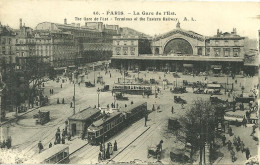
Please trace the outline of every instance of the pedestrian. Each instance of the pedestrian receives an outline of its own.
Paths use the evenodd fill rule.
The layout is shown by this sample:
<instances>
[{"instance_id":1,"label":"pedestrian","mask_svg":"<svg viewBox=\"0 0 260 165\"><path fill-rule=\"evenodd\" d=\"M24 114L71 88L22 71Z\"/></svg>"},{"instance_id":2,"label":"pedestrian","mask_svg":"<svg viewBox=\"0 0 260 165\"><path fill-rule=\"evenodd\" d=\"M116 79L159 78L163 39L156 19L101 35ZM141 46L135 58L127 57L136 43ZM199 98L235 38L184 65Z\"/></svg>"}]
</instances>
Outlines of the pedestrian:
<instances>
[{"instance_id":1,"label":"pedestrian","mask_svg":"<svg viewBox=\"0 0 260 165\"><path fill-rule=\"evenodd\" d=\"M234 134L233 141L233 143L236 147L237 143L237 138Z\"/></svg>"},{"instance_id":2,"label":"pedestrian","mask_svg":"<svg viewBox=\"0 0 260 165\"><path fill-rule=\"evenodd\" d=\"M131 101L131 104L133 104L133 101Z\"/></svg>"},{"instance_id":3,"label":"pedestrian","mask_svg":"<svg viewBox=\"0 0 260 165\"><path fill-rule=\"evenodd\" d=\"M127 104L125 104L125 107L127 107Z\"/></svg>"},{"instance_id":4,"label":"pedestrian","mask_svg":"<svg viewBox=\"0 0 260 165\"><path fill-rule=\"evenodd\" d=\"M228 142L228 149L230 152L232 145L232 144L230 140Z\"/></svg>"},{"instance_id":5,"label":"pedestrian","mask_svg":"<svg viewBox=\"0 0 260 165\"><path fill-rule=\"evenodd\" d=\"M222 142L224 147L226 145L225 140L226 142L226 138L224 134L222 137Z\"/></svg>"},{"instance_id":6,"label":"pedestrian","mask_svg":"<svg viewBox=\"0 0 260 165\"><path fill-rule=\"evenodd\" d=\"M245 151L247 160L249 159L250 155L249 147L248 149L247 147Z\"/></svg>"},{"instance_id":7,"label":"pedestrian","mask_svg":"<svg viewBox=\"0 0 260 165\"><path fill-rule=\"evenodd\" d=\"M73 104L73 103L71 101L70 106L71 109Z\"/></svg>"},{"instance_id":8,"label":"pedestrian","mask_svg":"<svg viewBox=\"0 0 260 165\"><path fill-rule=\"evenodd\" d=\"M62 139L62 144L65 144L65 136L63 136Z\"/></svg>"},{"instance_id":9,"label":"pedestrian","mask_svg":"<svg viewBox=\"0 0 260 165\"><path fill-rule=\"evenodd\" d=\"M65 101L63 97L62 102L62 104L65 104Z\"/></svg>"},{"instance_id":10,"label":"pedestrian","mask_svg":"<svg viewBox=\"0 0 260 165\"><path fill-rule=\"evenodd\" d=\"M117 151L117 141L115 139L113 150L116 151Z\"/></svg>"},{"instance_id":11,"label":"pedestrian","mask_svg":"<svg viewBox=\"0 0 260 165\"><path fill-rule=\"evenodd\" d=\"M116 108L118 108L119 104L118 106L118 102L116 105Z\"/></svg>"},{"instance_id":12,"label":"pedestrian","mask_svg":"<svg viewBox=\"0 0 260 165\"><path fill-rule=\"evenodd\" d=\"M65 137L65 130L63 129L62 133L62 137Z\"/></svg>"},{"instance_id":13,"label":"pedestrian","mask_svg":"<svg viewBox=\"0 0 260 165\"><path fill-rule=\"evenodd\" d=\"M110 74L110 79L111 77L111 72Z\"/></svg>"},{"instance_id":14,"label":"pedestrian","mask_svg":"<svg viewBox=\"0 0 260 165\"><path fill-rule=\"evenodd\" d=\"M171 110L172 114L174 113L174 109L173 105Z\"/></svg>"},{"instance_id":15,"label":"pedestrian","mask_svg":"<svg viewBox=\"0 0 260 165\"><path fill-rule=\"evenodd\" d=\"M54 90L52 88L52 94L54 94Z\"/></svg>"},{"instance_id":16,"label":"pedestrian","mask_svg":"<svg viewBox=\"0 0 260 165\"><path fill-rule=\"evenodd\" d=\"M99 163L102 159L102 154L103 153L99 152L98 159Z\"/></svg>"},{"instance_id":17,"label":"pedestrian","mask_svg":"<svg viewBox=\"0 0 260 165\"><path fill-rule=\"evenodd\" d=\"M241 140L239 136L237 138L237 144L240 145Z\"/></svg>"},{"instance_id":18,"label":"pedestrian","mask_svg":"<svg viewBox=\"0 0 260 165\"><path fill-rule=\"evenodd\" d=\"M243 153L244 152L244 148L245 146L243 141L241 141L240 146L241 152Z\"/></svg>"},{"instance_id":19,"label":"pedestrian","mask_svg":"<svg viewBox=\"0 0 260 165\"><path fill-rule=\"evenodd\" d=\"M61 83L61 87L62 89L62 85Z\"/></svg>"},{"instance_id":20,"label":"pedestrian","mask_svg":"<svg viewBox=\"0 0 260 165\"><path fill-rule=\"evenodd\" d=\"M50 149L52 147L52 143L50 141L49 146Z\"/></svg>"},{"instance_id":21,"label":"pedestrian","mask_svg":"<svg viewBox=\"0 0 260 165\"><path fill-rule=\"evenodd\" d=\"M242 121L244 127L247 127L247 119L245 118L245 114Z\"/></svg>"},{"instance_id":22,"label":"pedestrian","mask_svg":"<svg viewBox=\"0 0 260 165\"><path fill-rule=\"evenodd\" d=\"M71 139L71 135L72 134L68 133L68 141L72 140Z\"/></svg>"},{"instance_id":23,"label":"pedestrian","mask_svg":"<svg viewBox=\"0 0 260 165\"><path fill-rule=\"evenodd\" d=\"M40 140L38 144L39 152L39 153L43 150L43 146Z\"/></svg>"},{"instance_id":24,"label":"pedestrian","mask_svg":"<svg viewBox=\"0 0 260 165\"><path fill-rule=\"evenodd\" d=\"M110 159L109 147L109 143L107 143L106 158L106 159Z\"/></svg>"},{"instance_id":25,"label":"pedestrian","mask_svg":"<svg viewBox=\"0 0 260 165\"><path fill-rule=\"evenodd\" d=\"M50 94L52 94L52 90L50 88Z\"/></svg>"},{"instance_id":26,"label":"pedestrian","mask_svg":"<svg viewBox=\"0 0 260 165\"><path fill-rule=\"evenodd\" d=\"M58 97L57 102L57 104L60 104L59 99Z\"/></svg>"},{"instance_id":27,"label":"pedestrian","mask_svg":"<svg viewBox=\"0 0 260 165\"><path fill-rule=\"evenodd\" d=\"M102 149L104 148L102 147L103 145L101 141L100 144L100 151L104 151Z\"/></svg>"},{"instance_id":28,"label":"pedestrian","mask_svg":"<svg viewBox=\"0 0 260 165\"><path fill-rule=\"evenodd\" d=\"M184 104L182 102L181 107L182 105L182 109L184 109Z\"/></svg>"},{"instance_id":29,"label":"pedestrian","mask_svg":"<svg viewBox=\"0 0 260 165\"><path fill-rule=\"evenodd\" d=\"M232 128L230 126L228 130L229 136L232 136L233 135L232 130Z\"/></svg>"},{"instance_id":30,"label":"pedestrian","mask_svg":"<svg viewBox=\"0 0 260 165\"><path fill-rule=\"evenodd\" d=\"M252 133L249 135L252 136L255 134L256 125L253 125L252 128Z\"/></svg>"},{"instance_id":31,"label":"pedestrian","mask_svg":"<svg viewBox=\"0 0 260 165\"><path fill-rule=\"evenodd\" d=\"M231 155L231 159L233 163L235 160L235 151L234 153L233 149L231 149L230 153Z\"/></svg>"},{"instance_id":32,"label":"pedestrian","mask_svg":"<svg viewBox=\"0 0 260 165\"><path fill-rule=\"evenodd\" d=\"M146 126L147 121L147 117L145 115L145 128L147 125Z\"/></svg>"}]
</instances>

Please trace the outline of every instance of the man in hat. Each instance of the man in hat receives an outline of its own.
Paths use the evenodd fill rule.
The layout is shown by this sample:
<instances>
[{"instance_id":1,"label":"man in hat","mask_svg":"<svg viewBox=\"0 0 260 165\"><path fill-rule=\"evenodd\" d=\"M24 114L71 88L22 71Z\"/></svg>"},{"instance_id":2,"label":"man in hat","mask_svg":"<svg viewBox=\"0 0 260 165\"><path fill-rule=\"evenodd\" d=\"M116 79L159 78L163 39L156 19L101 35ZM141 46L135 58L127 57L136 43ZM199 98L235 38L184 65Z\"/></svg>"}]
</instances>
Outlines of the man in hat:
<instances>
[{"instance_id":1,"label":"man in hat","mask_svg":"<svg viewBox=\"0 0 260 165\"><path fill-rule=\"evenodd\" d=\"M43 146L40 140L38 144L39 152L39 153L43 150Z\"/></svg>"}]
</instances>

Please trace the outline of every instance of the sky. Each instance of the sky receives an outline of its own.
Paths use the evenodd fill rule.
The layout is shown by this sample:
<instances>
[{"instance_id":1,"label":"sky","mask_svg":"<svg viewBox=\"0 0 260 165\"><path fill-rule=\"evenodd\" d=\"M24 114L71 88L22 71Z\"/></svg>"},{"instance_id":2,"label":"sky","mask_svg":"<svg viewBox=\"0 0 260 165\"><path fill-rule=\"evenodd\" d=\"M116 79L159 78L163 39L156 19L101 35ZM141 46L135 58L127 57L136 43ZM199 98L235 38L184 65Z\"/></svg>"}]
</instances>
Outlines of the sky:
<instances>
[{"instance_id":1,"label":"sky","mask_svg":"<svg viewBox=\"0 0 260 165\"><path fill-rule=\"evenodd\" d=\"M97 18L105 24L115 24L121 27L129 27L149 35L156 35L165 33L176 28L177 19L180 23L182 28L186 30L191 30L197 33L207 36L214 36L219 28L223 32L231 32L233 28L236 28L239 35L251 38L257 38L258 32L260 28L260 2L190 2L184 1L172 2L162 1L158 2L141 0L143 1L129 1L113 0L105 1L103 0L96 2L92 0L37 0L0 0L0 20L2 25L8 25L13 28L19 28L19 19L22 18L25 25L34 28L36 27L38 23L45 22L63 23L64 18L67 18L67 23L80 23L84 26L84 17L88 18L92 18L92 22L96 22L93 20L96 16ZM157 18L170 17L174 21L148 21L147 17L155 19ZM125 17L133 19L131 21L120 21L114 17L121 18ZM176 15L163 15L163 13L168 11ZM108 20L100 20L100 17L104 18L108 18ZM140 21L140 17L147 19L144 21ZM75 19L75 17L82 18L81 21ZM156 15L156 12L160 12L161 15ZM185 17L190 21L184 21ZM115 15L116 12L121 15ZM135 14L139 13L141 15L133 15ZM154 15L146 15L151 13ZM94 15L98 13L99 15Z\"/></svg>"}]
</instances>

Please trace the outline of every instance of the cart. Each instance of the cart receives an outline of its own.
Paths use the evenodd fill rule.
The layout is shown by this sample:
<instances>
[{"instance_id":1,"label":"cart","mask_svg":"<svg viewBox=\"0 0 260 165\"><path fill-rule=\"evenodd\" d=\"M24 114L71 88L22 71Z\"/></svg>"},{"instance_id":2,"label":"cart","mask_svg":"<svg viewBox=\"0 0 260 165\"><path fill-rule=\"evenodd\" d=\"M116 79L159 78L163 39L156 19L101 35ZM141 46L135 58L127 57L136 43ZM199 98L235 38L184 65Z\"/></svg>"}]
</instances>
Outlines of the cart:
<instances>
[{"instance_id":1,"label":"cart","mask_svg":"<svg viewBox=\"0 0 260 165\"><path fill-rule=\"evenodd\" d=\"M162 147L163 140L161 140L159 144L155 147L148 147L147 158L153 157L154 158L158 160L159 161L161 159Z\"/></svg>"},{"instance_id":2,"label":"cart","mask_svg":"<svg viewBox=\"0 0 260 165\"><path fill-rule=\"evenodd\" d=\"M124 97L122 92L115 92L115 96L117 100L128 100L128 97Z\"/></svg>"},{"instance_id":3,"label":"cart","mask_svg":"<svg viewBox=\"0 0 260 165\"><path fill-rule=\"evenodd\" d=\"M186 93L187 91L186 92L186 87L174 87L171 91L172 93L179 94Z\"/></svg>"},{"instance_id":4,"label":"cart","mask_svg":"<svg viewBox=\"0 0 260 165\"><path fill-rule=\"evenodd\" d=\"M162 159L161 158L161 151L156 148L158 147L148 147L148 151L147 158L153 157L154 158L158 160Z\"/></svg>"},{"instance_id":5,"label":"cart","mask_svg":"<svg viewBox=\"0 0 260 165\"><path fill-rule=\"evenodd\" d=\"M85 86L88 87L95 87L95 85L90 82L85 82Z\"/></svg>"},{"instance_id":6,"label":"cart","mask_svg":"<svg viewBox=\"0 0 260 165\"><path fill-rule=\"evenodd\" d=\"M186 104L187 103L186 100L183 99L179 96L174 96L174 102L177 103L182 104Z\"/></svg>"}]
</instances>

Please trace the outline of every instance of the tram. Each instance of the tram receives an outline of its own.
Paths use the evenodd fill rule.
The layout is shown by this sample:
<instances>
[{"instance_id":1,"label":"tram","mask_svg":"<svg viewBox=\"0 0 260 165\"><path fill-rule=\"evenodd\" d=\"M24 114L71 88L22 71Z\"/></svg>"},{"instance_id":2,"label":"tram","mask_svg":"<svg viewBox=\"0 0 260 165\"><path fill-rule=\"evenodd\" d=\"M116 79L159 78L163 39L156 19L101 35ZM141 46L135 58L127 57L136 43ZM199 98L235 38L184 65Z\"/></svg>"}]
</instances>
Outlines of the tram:
<instances>
[{"instance_id":1,"label":"tram","mask_svg":"<svg viewBox=\"0 0 260 165\"><path fill-rule=\"evenodd\" d=\"M126 127L130 124L139 119L143 117L147 114L147 102L139 102L141 103L136 103L130 106L123 109L119 112L115 112L109 115L102 119L95 121L88 129L88 133L87 138L88 136L88 142L93 145L97 145L101 142L103 142L108 138L114 135L120 130Z\"/></svg>"},{"instance_id":2,"label":"tram","mask_svg":"<svg viewBox=\"0 0 260 165\"><path fill-rule=\"evenodd\" d=\"M144 94L147 95L151 95L152 93L152 87L150 86L134 85L115 85L112 90L113 94L115 92L120 92L128 94L133 94L140 95Z\"/></svg>"},{"instance_id":3,"label":"tram","mask_svg":"<svg viewBox=\"0 0 260 165\"><path fill-rule=\"evenodd\" d=\"M57 144L52 147L45 150L31 159L23 163L25 164L60 164L65 164L69 163L69 146L64 144Z\"/></svg>"}]
</instances>

